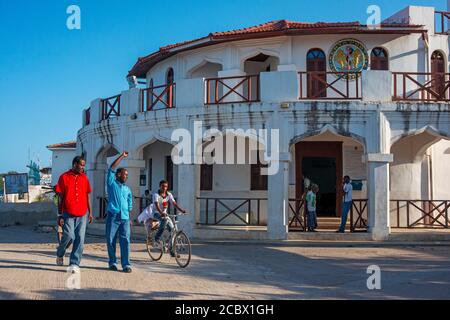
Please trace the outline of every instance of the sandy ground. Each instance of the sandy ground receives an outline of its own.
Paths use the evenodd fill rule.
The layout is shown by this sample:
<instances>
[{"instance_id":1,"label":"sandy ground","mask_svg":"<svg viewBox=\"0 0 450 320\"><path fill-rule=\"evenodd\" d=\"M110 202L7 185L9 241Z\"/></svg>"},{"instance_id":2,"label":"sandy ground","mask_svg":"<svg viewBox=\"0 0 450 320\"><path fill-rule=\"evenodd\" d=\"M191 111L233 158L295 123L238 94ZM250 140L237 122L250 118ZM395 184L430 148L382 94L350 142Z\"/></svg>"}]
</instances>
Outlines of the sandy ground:
<instances>
[{"instance_id":1,"label":"sandy ground","mask_svg":"<svg viewBox=\"0 0 450 320\"><path fill-rule=\"evenodd\" d=\"M134 269L132 274L108 271L106 248L101 238L88 237L82 264L81 277L81 290L69 290L66 285L68 275L65 267L55 266L56 234L39 233L28 227L15 226L0 229L0 299L318 299L438 299L450 299L450 246L400 247L372 246L356 247L346 244L325 245L299 244L193 244L193 259L188 269L180 269L174 260L166 255L161 262L151 262L148 256L143 243L134 243L132 247L132 260ZM371 265L378 265L381 269L381 290L368 290L366 284L368 276L367 267Z\"/></svg>"}]
</instances>

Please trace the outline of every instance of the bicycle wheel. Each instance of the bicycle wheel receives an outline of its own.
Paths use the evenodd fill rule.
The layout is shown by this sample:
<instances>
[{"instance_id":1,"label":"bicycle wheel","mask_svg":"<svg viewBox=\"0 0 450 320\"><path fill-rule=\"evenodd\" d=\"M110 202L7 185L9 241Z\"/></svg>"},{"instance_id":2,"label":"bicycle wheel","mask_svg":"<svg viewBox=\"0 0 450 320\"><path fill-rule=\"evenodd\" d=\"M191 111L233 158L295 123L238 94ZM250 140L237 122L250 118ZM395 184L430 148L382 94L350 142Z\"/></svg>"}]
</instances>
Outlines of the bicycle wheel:
<instances>
[{"instance_id":1,"label":"bicycle wheel","mask_svg":"<svg viewBox=\"0 0 450 320\"><path fill-rule=\"evenodd\" d=\"M155 242L154 239L154 232L151 232L149 237L147 237L146 243L147 251L150 257L153 261L158 261L162 258L163 252L163 245L162 241Z\"/></svg>"},{"instance_id":2,"label":"bicycle wheel","mask_svg":"<svg viewBox=\"0 0 450 320\"><path fill-rule=\"evenodd\" d=\"M174 248L175 258L177 263L181 268L185 268L189 265L191 258L191 244L189 239L187 235L182 231L179 231L175 237L174 242Z\"/></svg>"}]
</instances>

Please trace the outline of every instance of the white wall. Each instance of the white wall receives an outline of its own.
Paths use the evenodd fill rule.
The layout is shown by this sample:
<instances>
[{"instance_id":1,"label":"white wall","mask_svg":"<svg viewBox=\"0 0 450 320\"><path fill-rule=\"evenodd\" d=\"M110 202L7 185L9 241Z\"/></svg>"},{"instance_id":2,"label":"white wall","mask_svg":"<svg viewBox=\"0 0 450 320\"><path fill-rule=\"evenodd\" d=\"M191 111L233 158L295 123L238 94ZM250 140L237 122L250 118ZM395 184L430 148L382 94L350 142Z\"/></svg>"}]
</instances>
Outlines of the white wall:
<instances>
[{"instance_id":1,"label":"white wall","mask_svg":"<svg viewBox=\"0 0 450 320\"><path fill-rule=\"evenodd\" d=\"M430 148L432 160L433 184L433 198L437 200L445 200L450 199L450 187L449 189L450 173L449 167L450 161L450 141L446 140L442 140L435 144Z\"/></svg>"},{"instance_id":2,"label":"white wall","mask_svg":"<svg viewBox=\"0 0 450 320\"><path fill-rule=\"evenodd\" d=\"M152 159L152 175L151 180L152 184L151 189L152 192L156 192L158 190L160 181L165 179L166 165L166 156L170 156L172 149L172 145L162 142L158 141L144 148L143 154L143 158L146 162L147 170L146 168L147 180L147 184L150 180L148 174L148 169L149 159ZM174 180L174 185L170 187L173 190L175 197L179 188L178 181L178 169L176 165L174 165L174 175L173 182ZM143 187L141 191L145 191L146 187Z\"/></svg>"},{"instance_id":3,"label":"white wall","mask_svg":"<svg viewBox=\"0 0 450 320\"><path fill-rule=\"evenodd\" d=\"M61 174L72 168L72 161L76 154L76 149L53 149L52 152L52 183L51 181L52 186L56 185Z\"/></svg>"}]
</instances>

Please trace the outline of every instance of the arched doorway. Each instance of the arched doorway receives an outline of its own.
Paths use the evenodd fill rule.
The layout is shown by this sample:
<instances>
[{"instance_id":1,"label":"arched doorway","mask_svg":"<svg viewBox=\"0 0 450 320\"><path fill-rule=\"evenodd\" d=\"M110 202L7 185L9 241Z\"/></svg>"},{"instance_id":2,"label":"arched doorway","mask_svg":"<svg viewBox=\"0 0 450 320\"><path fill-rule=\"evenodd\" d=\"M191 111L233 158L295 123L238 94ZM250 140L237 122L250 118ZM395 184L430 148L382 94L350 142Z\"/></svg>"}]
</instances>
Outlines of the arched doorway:
<instances>
[{"instance_id":1,"label":"arched doorway","mask_svg":"<svg viewBox=\"0 0 450 320\"><path fill-rule=\"evenodd\" d=\"M437 95L436 100L440 99L445 98L445 90L446 92L445 85L445 74L446 70L445 63L445 59L443 53L439 51L434 51L431 57L431 71L432 85L432 89Z\"/></svg>"},{"instance_id":2,"label":"arched doorway","mask_svg":"<svg viewBox=\"0 0 450 320\"><path fill-rule=\"evenodd\" d=\"M109 167L115 159L118 157L119 153L118 149L112 144L104 145L97 154L96 159L93 179L94 179L93 200L93 208L94 212L98 214L97 218L102 219L106 219L106 211L108 202L106 188L106 173Z\"/></svg>"},{"instance_id":3,"label":"arched doorway","mask_svg":"<svg viewBox=\"0 0 450 320\"><path fill-rule=\"evenodd\" d=\"M277 71L279 63L279 58L275 56L263 53L259 53L255 55L246 59L243 64L243 68L245 73L248 78L243 84L242 88L242 92L245 97L250 101L259 101L260 97L260 79L259 77L261 72L266 72Z\"/></svg>"},{"instance_id":4,"label":"arched doorway","mask_svg":"<svg viewBox=\"0 0 450 320\"><path fill-rule=\"evenodd\" d=\"M444 228L449 223L446 214L450 205L450 194L447 187L450 177L448 169L448 162L450 151L450 143L449 139L432 130L427 129L396 139L391 146L391 152L394 156L394 161L390 166L390 218L391 228Z\"/></svg>"},{"instance_id":5,"label":"arched doorway","mask_svg":"<svg viewBox=\"0 0 450 320\"><path fill-rule=\"evenodd\" d=\"M260 160L265 148L264 143L256 136L242 132L216 132L218 133L206 136L202 144L204 161L201 167L200 190L199 204L200 212L198 223L202 225L216 225L240 227L267 227L268 215L268 176L261 173L262 169L268 166Z\"/></svg>"},{"instance_id":6,"label":"arched doorway","mask_svg":"<svg viewBox=\"0 0 450 320\"><path fill-rule=\"evenodd\" d=\"M326 97L326 56L324 52L320 49L311 49L307 54L307 70L308 74L307 79L308 86L307 91L308 98L313 98Z\"/></svg>"},{"instance_id":7,"label":"arched doorway","mask_svg":"<svg viewBox=\"0 0 450 320\"><path fill-rule=\"evenodd\" d=\"M289 170L291 190L290 195L295 194L295 204L291 198L291 211L295 211L296 219L290 211L290 231L302 231L303 226L302 219L306 213L303 200L308 187L314 184L318 185L320 189L317 198L317 211L319 230L337 230L340 221L343 192L343 177L348 174L351 178L354 189L353 194L354 205L359 206L361 216L367 226L368 221L367 208L367 166L362 160L366 150L362 139L336 133L333 131L327 130L315 135L295 139L291 149L292 163Z\"/></svg>"}]
</instances>

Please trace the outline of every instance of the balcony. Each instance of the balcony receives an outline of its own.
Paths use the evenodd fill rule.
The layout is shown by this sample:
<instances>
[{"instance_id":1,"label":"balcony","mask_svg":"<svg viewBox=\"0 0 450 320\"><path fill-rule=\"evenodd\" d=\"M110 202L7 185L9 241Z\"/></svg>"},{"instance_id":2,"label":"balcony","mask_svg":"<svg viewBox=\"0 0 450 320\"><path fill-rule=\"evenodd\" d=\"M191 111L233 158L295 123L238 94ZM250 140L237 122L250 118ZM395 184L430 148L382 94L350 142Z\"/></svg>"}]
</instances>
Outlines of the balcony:
<instances>
[{"instance_id":1,"label":"balcony","mask_svg":"<svg viewBox=\"0 0 450 320\"><path fill-rule=\"evenodd\" d=\"M439 101L446 102L450 101L449 97L450 79L450 73L407 73L393 72L393 86L394 90L393 97L393 101L405 101L428 102L435 102Z\"/></svg>"},{"instance_id":2,"label":"balcony","mask_svg":"<svg viewBox=\"0 0 450 320\"><path fill-rule=\"evenodd\" d=\"M361 88L362 72L347 72L343 73L331 72L299 72L299 91L300 89L299 100L361 100L362 98L360 88Z\"/></svg>"},{"instance_id":3,"label":"balcony","mask_svg":"<svg viewBox=\"0 0 450 320\"><path fill-rule=\"evenodd\" d=\"M247 75L245 76L233 77L213 78L205 79L205 88L206 92L205 99L206 97L205 105L239 103L245 103L260 102L260 75Z\"/></svg>"},{"instance_id":4,"label":"balcony","mask_svg":"<svg viewBox=\"0 0 450 320\"><path fill-rule=\"evenodd\" d=\"M176 84L175 83L167 85L154 86L141 90L141 94L140 101L141 106L140 111L142 112L159 110L167 108L174 108L175 106L174 100L175 94L175 90Z\"/></svg>"},{"instance_id":5,"label":"balcony","mask_svg":"<svg viewBox=\"0 0 450 320\"><path fill-rule=\"evenodd\" d=\"M120 94L104 99L98 99L93 101L88 109L84 110L83 117L83 126L123 116L147 112L158 112L171 109L202 108L219 107L230 105L272 103L276 104L312 101L349 101L376 102L380 103L397 102L433 103L450 101L450 73L426 73L378 71L369 70L358 73L306 72L287 71L265 72L255 75L215 78L209 78L179 79L176 84L153 86L145 89L135 88L124 91Z\"/></svg>"}]
</instances>

